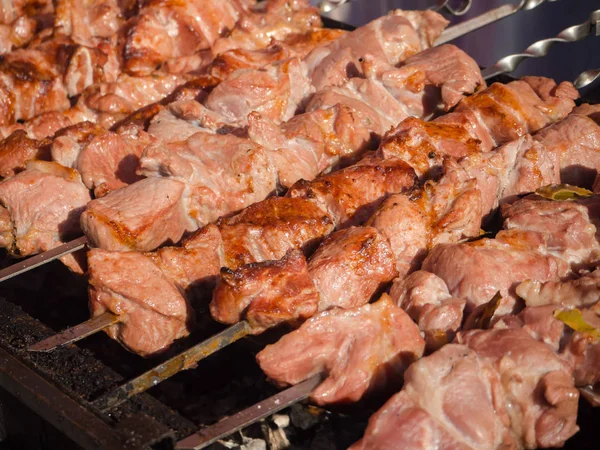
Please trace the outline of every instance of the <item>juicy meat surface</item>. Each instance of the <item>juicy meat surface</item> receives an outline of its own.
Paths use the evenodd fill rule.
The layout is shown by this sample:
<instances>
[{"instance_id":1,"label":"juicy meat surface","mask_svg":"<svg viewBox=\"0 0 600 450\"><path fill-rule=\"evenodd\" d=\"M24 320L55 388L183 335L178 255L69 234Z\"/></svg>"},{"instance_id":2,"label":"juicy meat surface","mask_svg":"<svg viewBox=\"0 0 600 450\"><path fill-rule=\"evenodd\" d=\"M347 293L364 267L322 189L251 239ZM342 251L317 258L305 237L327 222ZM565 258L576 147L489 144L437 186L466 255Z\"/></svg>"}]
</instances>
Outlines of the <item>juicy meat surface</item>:
<instances>
[{"instance_id":1,"label":"juicy meat surface","mask_svg":"<svg viewBox=\"0 0 600 450\"><path fill-rule=\"evenodd\" d=\"M216 86L204 103L207 108L223 116L227 122L241 126L247 125L247 116L252 112L257 112L276 123L280 123L291 119L302 106L304 101L312 91L311 82L307 75L305 66L297 57L258 69L244 69L237 71Z\"/></svg>"},{"instance_id":2,"label":"juicy meat surface","mask_svg":"<svg viewBox=\"0 0 600 450\"><path fill-rule=\"evenodd\" d=\"M51 149L52 159L67 167L75 168L81 175L83 182L89 189L93 190L96 198L101 197L112 191L133 183L141 179L137 172L140 157L146 145L151 142L151 138L145 132L136 130L131 133L125 133L119 134L107 131L100 127L89 122L82 122L58 132L52 142Z\"/></svg>"},{"instance_id":3,"label":"juicy meat surface","mask_svg":"<svg viewBox=\"0 0 600 450\"><path fill-rule=\"evenodd\" d=\"M191 315L185 298L178 289L162 272L150 257L138 252L110 252L98 249L93 249L88 252L89 271L89 305L92 315L96 316L108 311L121 316L124 320L105 329L108 335L120 342L131 351L144 356L156 353L168 347L173 340L189 334L188 325Z\"/></svg>"},{"instance_id":4,"label":"juicy meat surface","mask_svg":"<svg viewBox=\"0 0 600 450\"><path fill-rule=\"evenodd\" d=\"M308 252L334 229L334 224L328 214L312 201L298 198L273 197L250 206L231 218L221 220L217 223L223 239L224 245L222 266L234 270L245 264L282 258L290 249L301 248Z\"/></svg>"},{"instance_id":5,"label":"juicy meat surface","mask_svg":"<svg viewBox=\"0 0 600 450\"><path fill-rule=\"evenodd\" d=\"M361 305L369 301L373 295L394 278L397 273L395 269L389 242L372 227L352 227L333 233L327 237L310 259L308 268L314 284L319 294L319 310L323 311L333 307L341 307L346 309Z\"/></svg>"},{"instance_id":6,"label":"juicy meat surface","mask_svg":"<svg viewBox=\"0 0 600 450\"><path fill-rule=\"evenodd\" d=\"M435 348L450 341L454 334L462 327L463 311L466 303L464 299L452 297L444 280L429 272L421 270L412 273L405 278L399 278L393 285L390 291L390 296L396 305L404 309L418 325L420 330L424 333L428 348Z\"/></svg>"},{"instance_id":7,"label":"juicy meat surface","mask_svg":"<svg viewBox=\"0 0 600 450\"><path fill-rule=\"evenodd\" d=\"M350 308L367 303L383 284L392 280L396 274L390 256L389 244L374 229L366 227L353 227L334 233L327 237L307 263L301 251L290 251L281 259L247 264L235 270L223 269L214 292L210 308L212 317L221 323L232 324L246 318L256 334L282 323L295 323L306 319L316 313L334 307Z\"/></svg>"},{"instance_id":8,"label":"juicy meat surface","mask_svg":"<svg viewBox=\"0 0 600 450\"><path fill-rule=\"evenodd\" d=\"M589 188L591 187L600 167L600 109L600 105L589 105L585 104L573 110L567 118L551 126L547 127L536 134L535 139L558 154L560 165L560 176L563 183Z\"/></svg>"},{"instance_id":9,"label":"juicy meat surface","mask_svg":"<svg viewBox=\"0 0 600 450\"><path fill-rule=\"evenodd\" d=\"M166 178L147 178L89 202L81 216L81 227L93 246L115 251L135 250L140 251L150 248L155 248L164 243L179 241L185 233L196 229L185 209L186 198L190 194L185 184L177 180ZM158 220L165 226L149 228L147 224L151 224Z\"/></svg>"},{"instance_id":10,"label":"juicy meat surface","mask_svg":"<svg viewBox=\"0 0 600 450\"><path fill-rule=\"evenodd\" d=\"M289 189L286 195L292 198L302 198L309 199L317 204L330 215L337 227L341 227L362 224L369 218L385 198L391 194L407 192L414 187L417 180L411 167L399 158L382 159L372 154L368 154L356 164L310 181L300 180Z\"/></svg>"},{"instance_id":11,"label":"juicy meat surface","mask_svg":"<svg viewBox=\"0 0 600 450\"><path fill-rule=\"evenodd\" d=\"M578 431L576 421L578 394L568 367L547 345L535 340L522 330L479 330L459 335L458 344L450 344L412 364L406 372L403 389L388 401L370 420L364 436L352 449L387 449L400 448L423 449L470 449L525 448L562 446L566 440Z\"/></svg>"},{"instance_id":12,"label":"juicy meat surface","mask_svg":"<svg viewBox=\"0 0 600 450\"><path fill-rule=\"evenodd\" d=\"M388 389L397 385L407 367L423 354L424 344L417 327L403 310L393 305L388 296L384 295L379 301L356 308L348 309L334 308L312 317L297 330L286 335L276 343L268 346L257 355L257 361L267 376L281 384L296 384L319 373L326 378L311 394L311 399L320 405L358 401L369 392Z\"/></svg>"},{"instance_id":13,"label":"juicy meat surface","mask_svg":"<svg viewBox=\"0 0 600 450\"><path fill-rule=\"evenodd\" d=\"M128 22L123 50L124 68L133 75L147 75L159 65L169 59L190 55L200 50L209 48L225 32L233 27L246 7L251 5L254 1L212 0L194 0L183 3L176 2L166 3L158 0L144 2L144 7Z\"/></svg>"}]
</instances>

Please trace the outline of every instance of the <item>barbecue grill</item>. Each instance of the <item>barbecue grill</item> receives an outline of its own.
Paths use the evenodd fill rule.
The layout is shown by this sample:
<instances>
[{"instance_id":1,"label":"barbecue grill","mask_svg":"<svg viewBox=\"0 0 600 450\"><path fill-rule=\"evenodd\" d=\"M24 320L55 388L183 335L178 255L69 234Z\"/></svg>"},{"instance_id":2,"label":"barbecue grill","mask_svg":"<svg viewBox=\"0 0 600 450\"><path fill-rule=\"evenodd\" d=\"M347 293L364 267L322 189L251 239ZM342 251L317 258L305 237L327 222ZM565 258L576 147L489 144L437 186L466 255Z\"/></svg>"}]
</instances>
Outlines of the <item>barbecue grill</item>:
<instances>
[{"instance_id":1,"label":"barbecue grill","mask_svg":"<svg viewBox=\"0 0 600 450\"><path fill-rule=\"evenodd\" d=\"M348 407L317 408L306 401L296 403L302 393L300 389L283 392L269 383L255 361L255 354L267 344L274 341L284 333L278 330L239 340L198 363L197 370L187 370L163 381L157 373L156 386L111 408L98 408L94 401L131 379L221 331L223 327L210 320L208 312L197 314L203 321L190 336L180 340L164 354L148 359L143 359L126 351L102 333L93 335L75 345L60 347L49 353L28 352L27 348L57 332L89 319L86 297L87 282L56 261L0 283L0 448L63 449L157 449L192 448L190 438L200 429L254 405L252 416L261 416L257 403L279 393L280 397L262 405L267 411L282 410L240 430L249 420L243 418L218 433L231 432L209 448L277 449L284 448L346 448L362 436L370 415L380 404L375 400ZM571 449L598 448L592 424L600 419L599 412L581 400L578 420L581 430L565 447ZM464 15L471 2L432 2L431 8L440 8L455 24L470 18ZM488 80L506 83L514 79L502 72L512 72L520 61L518 57L502 60L488 71L495 77ZM600 81L585 89L583 101L594 103L600 98ZM552 51L547 44L531 46L525 53L540 58ZM324 16L325 26L352 30L353 26ZM336 2L328 2L323 12L339 18ZM561 34L561 40L568 41L583 38L574 32ZM587 12L600 5L585 1L580 6ZM590 82L598 75L598 71L587 73L582 82ZM3 254L2 267L7 267L15 261ZM543 20L544 8L543 4L535 13ZM314 380L301 387L309 392ZM525 49L516 46L514 52Z\"/></svg>"}]
</instances>

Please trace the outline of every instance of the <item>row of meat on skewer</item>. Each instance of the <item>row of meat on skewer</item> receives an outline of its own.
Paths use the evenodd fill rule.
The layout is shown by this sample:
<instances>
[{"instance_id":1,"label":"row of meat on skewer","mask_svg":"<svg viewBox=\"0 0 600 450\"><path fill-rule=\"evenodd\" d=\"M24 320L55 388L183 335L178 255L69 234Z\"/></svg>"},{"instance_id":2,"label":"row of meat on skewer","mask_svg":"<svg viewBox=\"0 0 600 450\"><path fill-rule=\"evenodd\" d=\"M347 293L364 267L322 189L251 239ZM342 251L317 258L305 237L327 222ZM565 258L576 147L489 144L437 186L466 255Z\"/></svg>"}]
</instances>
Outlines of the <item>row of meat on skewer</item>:
<instances>
[{"instance_id":1,"label":"row of meat on skewer","mask_svg":"<svg viewBox=\"0 0 600 450\"><path fill-rule=\"evenodd\" d=\"M325 380L311 395L318 404L358 401L373 390L400 390L372 419L359 448L479 448L559 446L576 432L578 389L596 384L599 371L596 273L598 201L594 193L557 184L565 183L592 190L600 162L600 107L574 104L578 94L571 84L535 77L486 87L476 62L453 45L432 47L447 22L435 13L397 11L351 33L311 30L291 41L279 48L234 50L165 101L137 113L110 130L85 121L40 138L29 129L14 132L1 143L0 170L6 178L0 185L2 245L19 257L45 251L84 231L93 248L85 255L69 255L62 260L75 271L88 272L91 314L113 313L120 319L106 331L130 350L145 356L160 352L192 330L195 307L211 293L210 315L226 325L246 321L254 334L282 324L300 327L258 354L258 362L269 377L282 384L295 384L321 372ZM480 232L491 227L501 215L503 228L491 239ZM215 73L234 59L248 69ZM292 2L294 13L311 11L306 4ZM144 72L142 62L127 62L128 70ZM309 45L306 34L323 41ZM143 23L143 13L130 20Z\"/></svg>"}]
</instances>

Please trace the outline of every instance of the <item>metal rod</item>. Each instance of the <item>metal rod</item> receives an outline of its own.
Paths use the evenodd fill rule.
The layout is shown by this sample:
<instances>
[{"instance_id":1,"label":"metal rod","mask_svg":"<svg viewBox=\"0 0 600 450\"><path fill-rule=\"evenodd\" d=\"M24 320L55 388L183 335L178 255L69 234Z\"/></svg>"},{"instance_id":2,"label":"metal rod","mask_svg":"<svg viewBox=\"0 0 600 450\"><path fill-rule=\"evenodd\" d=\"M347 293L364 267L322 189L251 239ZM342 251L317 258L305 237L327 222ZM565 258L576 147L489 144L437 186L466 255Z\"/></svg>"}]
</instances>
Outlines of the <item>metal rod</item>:
<instances>
[{"instance_id":1,"label":"metal rod","mask_svg":"<svg viewBox=\"0 0 600 450\"><path fill-rule=\"evenodd\" d=\"M258 403L232 416L228 417L213 425L200 430L196 433L185 438L176 444L176 450L196 450L204 448L222 438L232 434L289 406L307 398L314 389L321 383L322 378L319 374L304 381Z\"/></svg>"},{"instance_id":2,"label":"metal rod","mask_svg":"<svg viewBox=\"0 0 600 450\"><path fill-rule=\"evenodd\" d=\"M43 340L29 347L27 351L38 352L49 352L56 348L67 344L76 342L101 330L120 321L120 317L112 313L107 311L86 321Z\"/></svg>"},{"instance_id":3,"label":"metal rod","mask_svg":"<svg viewBox=\"0 0 600 450\"><path fill-rule=\"evenodd\" d=\"M12 265L0 271L0 282L4 281L54 260L84 248L88 242L87 237L83 236L79 238L27 259Z\"/></svg>"},{"instance_id":4,"label":"metal rod","mask_svg":"<svg viewBox=\"0 0 600 450\"><path fill-rule=\"evenodd\" d=\"M557 42L566 43L578 41L583 39L591 35L600 33L600 10L595 10L590 15L587 21L581 24L569 27L561 31L556 37L541 40L536 42L531 45L522 53L509 55L501 59L496 63L482 72L484 79L488 79L501 74L513 72L523 60L531 58L540 58L546 56L549 52L551 47Z\"/></svg>"},{"instance_id":5,"label":"metal rod","mask_svg":"<svg viewBox=\"0 0 600 450\"><path fill-rule=\"evenodd\" d=\"M556 0L523 0L518 4L507 4L484 13L478 16L458 24L450 27L443 31L439 38L436 40L435 45L440 45L477 30L501 19L509 16L521 10L529 10L533 9L546 1L558 1Z\"/></svg>"},{"instance_id":6,"label":"metal rod","mask_svg":"<svg viewBox=\"0 0 600 450\"><path fill-rule=\"evenodd\" d=\"M93 402L94 406L103 411L119 405L131 397L143 392L176 374L180 372L194 367L201 360L249 334L251 328L247 321L241 321L221 332L175 356L107 394L99 398Z\"/></svg>"}]
</instances>

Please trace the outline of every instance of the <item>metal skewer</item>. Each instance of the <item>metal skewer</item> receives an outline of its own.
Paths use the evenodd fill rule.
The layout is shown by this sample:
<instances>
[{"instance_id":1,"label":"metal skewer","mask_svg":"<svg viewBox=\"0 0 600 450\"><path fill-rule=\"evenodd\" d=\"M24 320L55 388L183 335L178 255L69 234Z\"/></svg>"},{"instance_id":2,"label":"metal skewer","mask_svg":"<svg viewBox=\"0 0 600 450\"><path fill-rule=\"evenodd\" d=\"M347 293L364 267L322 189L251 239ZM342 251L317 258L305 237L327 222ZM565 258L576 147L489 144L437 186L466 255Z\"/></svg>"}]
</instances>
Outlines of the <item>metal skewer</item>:
<instances>
[{"instance_id":1,"label":"metal skewer","mask_svg":"<svg viewBox=\"0 0 600 450\"><path fill-rule=\"evenodd\" d=\"M232 416L228 417L209 427L202 429L177 443L175 448L178 450L196 450L204 448L220 439L238 431L247 426L280 411L285 408L299 401L306 399L315 388L321 383L322 379L320 375L316 375L302 382L272 396Z\"/></svg>"},{"instance_id":2,"label":"metal skewer","mask_svg":"<svg viewBox=\"0 0 600 450\"><path fill-rule=\"evenodd\" d=\"M574 82L574 86L578 89L584 88L593 82L600 77L600 69L592 69L581 73Z\"/></svg>"},{"instance_id":3,"label":"metal skewer","mask_svg":"<svg viewBox=\"0 0 600 450\"><path fill-rule=\"evenodd\" d=\"M83 236L79 238L59 246L47 251L31 257L27 259L16 263L4 269L0 270L0 282L4 281L45 264L51 261L84 248L88 242L87 237Z\"/></svg>"},{"instance_id":4,"label":"metal skewer","mask_svg":"<svg viewBox=\"0 0 600 450\"><path fill-rule=\"evenodd\" d=\"M116 389L108 394L99 398L92 403L100 410L109 409L119 405L131 397L141 393L180 372L194 367L199 361L242 338L249 334L251 328L246 321L241 321L208 339L175 356Z\"/></svg>"},{"instance_id":5,"label":"metal skewer","mask_svg":"<svg viewBox=\"0 0 600 450\"><path fill-rule=\"evenodd\" d=\"M440 45L483 27L489 24L515 13L520 10L530 10L547 1L558 1L556 0L522 0L518 5L505 5L482 14L476 17L456 25L450 27L443 31L439 38L436 40L435 45ZM13 277L31 270L60 257L84 248L88 243L87 237L83 236L75 240L61 245L55 248L14 264L0 271L0 283ZM350 0L344 0L335 3L340 6ZM447 6L447 1L442 6Z\"/></svg>"},{"instance_id":6,"label":"metal skewer","mask_svg":"<svg viewBox=\"0 0 600 450\"><path fill-rule=\"evenodd\" d=\"M93 317L87 321L54 335L35 344L29 347L27 351L38 352L48 352L66 344L76 342L121 321L120 317L108 311L97 316Z\"/></svg>"}]
</instances>

